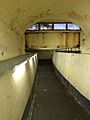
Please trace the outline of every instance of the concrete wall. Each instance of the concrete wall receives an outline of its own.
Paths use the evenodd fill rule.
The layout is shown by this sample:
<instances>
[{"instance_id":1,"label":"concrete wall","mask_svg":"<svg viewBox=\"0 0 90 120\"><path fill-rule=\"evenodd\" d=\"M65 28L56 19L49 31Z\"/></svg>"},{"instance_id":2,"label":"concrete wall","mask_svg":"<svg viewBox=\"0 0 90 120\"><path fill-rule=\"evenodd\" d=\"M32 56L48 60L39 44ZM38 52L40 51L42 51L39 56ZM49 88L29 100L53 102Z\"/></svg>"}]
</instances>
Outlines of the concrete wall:
<instances>
[{"instance_id":1,"label":"concrete wall","mask_svg":"<svg viewBox=\"0 0 90 120\"><path fill-rule=\"evenodd\" d=\"M44 48L47 49L45 48L50 49L65 48L75 48L80 45L80 37L79 39L80 35L80 32L78 31L56 31L52 30L54 31L32 31L26 34L26 38L28 47L30 48L39 49L43 48L44 50Z\"/></svg>"},{"instance_id":2,"label":"concrete wall","mask_svg":"<svg viewBox=\"0 0 90 120\"><path fill-rule=\"evenodd\" d=\"M8 27L7 29L7 25L4 23L0 21L0 61L3 60L8 59L13 57L18 56L22 54L24 54L24 50L25 46L24 42L24 38L23 34L22 36L14 31L13 31Z\"/></svg>"},{"instance_id":3,"label":"concrete wall","mask_svg":"<svg viewBox=\"0 0 90 120\"><path fill-rule=\"evenodd\" d=\"M5 71L4 73L0 74L0 120L21 120L21 118L22 116L26 105L31 92L31 91L35 77L37 66L37 54L36 54L33 56L29 59L28 59L22 63L9 70Z\"/></svg>"},{"instance_id":4,"label":"concrete wall","mask_svg":"<svg viewBox=\"0 0 90 120\"><path fill-rule=\"evenodd\" d=\"M90 55L88 54L78 54L66 53L54 52L53 57L53 63L58 70L72 85L84 96L89 100L90 100Z\"/></svg>"}]
</instances>

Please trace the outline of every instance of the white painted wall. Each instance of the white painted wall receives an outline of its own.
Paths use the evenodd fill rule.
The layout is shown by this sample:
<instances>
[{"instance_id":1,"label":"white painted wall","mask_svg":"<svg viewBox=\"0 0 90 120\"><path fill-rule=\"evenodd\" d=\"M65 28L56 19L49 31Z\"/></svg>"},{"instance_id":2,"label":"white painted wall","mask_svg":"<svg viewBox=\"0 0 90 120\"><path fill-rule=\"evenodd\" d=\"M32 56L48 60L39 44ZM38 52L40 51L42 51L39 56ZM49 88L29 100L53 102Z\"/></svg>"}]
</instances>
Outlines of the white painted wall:
<instances>
[{"instance_id":1,"label":"white painted wall","mask_svg":"<svg viewBox=\"0 0 90 120\"><path fill-rule=\"evenodd\" d=\"M58 70L72 85L83 95L89 100L90 100L90 55L88 54L78 54L66 53L54 52L53 55L53 59L52 57L53 63Z\"/></svg>"},{"instance_id":2,"label":"white painted wall","mask_svg":"<svg viewBox=\"0 0 90 120\"><path fill-rule=\"evenodd\" d=\"M1 74L0 75L0 120L21 120L21 118L22 116L26 105L31 92L31 91L35 77L37 66L37 54L34 55L34 56L20 64L9 70L8 70L5 72Z\"/></svg>"}]
</instances>

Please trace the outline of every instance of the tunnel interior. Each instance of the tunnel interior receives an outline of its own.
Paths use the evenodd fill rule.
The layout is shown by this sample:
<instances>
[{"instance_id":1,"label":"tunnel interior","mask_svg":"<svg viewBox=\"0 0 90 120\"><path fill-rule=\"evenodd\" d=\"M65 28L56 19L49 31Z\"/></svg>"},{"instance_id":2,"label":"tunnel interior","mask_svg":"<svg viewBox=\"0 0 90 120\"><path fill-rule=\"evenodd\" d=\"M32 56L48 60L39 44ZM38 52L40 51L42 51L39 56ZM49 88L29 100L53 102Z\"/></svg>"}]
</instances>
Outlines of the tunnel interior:
<instances>
[{"instance_id":1,"label":"tunnel interior","mask_svg":"<svg viewBox=\"0 0 90 120\"><path fill-rule=\"evenodd\" d=\"M52 65L54 70L58 77L62 76L61 81L64 85L67 91L71 92L72 96L74 96L80 104L90 114L90 39L90 13L89 15L90 7L90 1L86 0L87 1L77 0L66 0L68 1L60 0L44 0L46 1L38 0L34 0L36 1L30 0L6 0L1 0L0 3L0 96L1 94L0 101L0 120L21 120L28 102L30 96L30 101L33 101L33 88L35 84L35 80L37 79L39 66L43 66L40 68L42 69L45 63L48 69L49 64L43 62L46 61L52 60ZM76 26L76 30L69 26ZM89 120L86 117L85 120ZM42 61L43 65L40 64ZM49 72L50 70L45 70ZM17 105L18 107L20 109L17 109ZM63 26L59 28L59 26ZM77 119L80 120L80 118Z\"/></svg>"}]
</instances>

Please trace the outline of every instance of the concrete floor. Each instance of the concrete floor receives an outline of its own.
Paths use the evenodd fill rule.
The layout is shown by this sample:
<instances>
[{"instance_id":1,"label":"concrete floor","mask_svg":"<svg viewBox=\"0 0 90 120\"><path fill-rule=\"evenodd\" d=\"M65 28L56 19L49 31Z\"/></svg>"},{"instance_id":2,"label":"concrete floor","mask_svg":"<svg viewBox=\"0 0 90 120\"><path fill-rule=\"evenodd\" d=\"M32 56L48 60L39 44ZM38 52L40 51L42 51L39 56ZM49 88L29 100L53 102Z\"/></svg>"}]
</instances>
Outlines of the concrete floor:
<instances>
[{"instance_id":1,"label":"concrete floor","mask_svg":"<svg viewBox=\"0 0 90 120\"><path fill-rule=\"evenodd\" d=\"M38 68L38 76L37 85L36 89L37 97L35 108L33 116L33 120L90 120L90 117L80 105L73 99L71 95L70 95L66 92L64 87L57 77L56 76L54 72L53 67L51 62L40 62Z\"/></svg>"}]
</instances>

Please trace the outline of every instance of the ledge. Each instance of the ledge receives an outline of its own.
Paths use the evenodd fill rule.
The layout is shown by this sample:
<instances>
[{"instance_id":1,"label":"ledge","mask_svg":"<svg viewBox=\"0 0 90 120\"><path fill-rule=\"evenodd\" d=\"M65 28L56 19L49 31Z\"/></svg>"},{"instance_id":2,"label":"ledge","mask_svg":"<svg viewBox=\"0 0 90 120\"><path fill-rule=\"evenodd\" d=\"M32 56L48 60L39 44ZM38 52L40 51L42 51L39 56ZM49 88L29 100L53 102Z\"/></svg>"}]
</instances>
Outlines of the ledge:
<instances>
[{"instance_id":1,"label":"ledge","mask_svg":"<svg viewBox=\"0 0 90 120\"><path fill-rule=\"evenodd\" d=\"M28 32L27 30L25 34L30 34L43 33L56 33L54 32L59 33L63 33L61 32L66 33L80 33L82 31L76 30L28 30Z\"/></svg>"},{"instance_id":2,"label":"ledge","mask_svg":"<svg viewBox=\"0 0 90 120\"><path fill-rule=\"evenodd\" d=\"M23 55L13 58L2 61L0 61L0 74L10 69L19 64L23 62L28 58L32 57L32 56L36 54L34 53L29 53L31 54L27 54Z\"/></svg>"}]
</instances>

